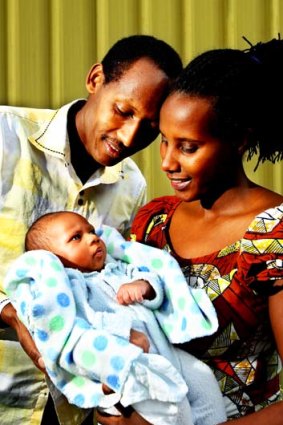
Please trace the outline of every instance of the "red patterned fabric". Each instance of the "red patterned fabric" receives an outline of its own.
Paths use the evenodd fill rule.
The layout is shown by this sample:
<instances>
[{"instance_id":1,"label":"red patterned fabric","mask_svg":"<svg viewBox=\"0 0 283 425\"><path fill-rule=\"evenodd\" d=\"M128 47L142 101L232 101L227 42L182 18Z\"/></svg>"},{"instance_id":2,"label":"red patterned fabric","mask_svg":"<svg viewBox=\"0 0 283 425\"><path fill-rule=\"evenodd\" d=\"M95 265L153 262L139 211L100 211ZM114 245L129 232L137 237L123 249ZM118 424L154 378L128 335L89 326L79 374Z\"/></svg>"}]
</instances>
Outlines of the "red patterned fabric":
<instances>
[{"instance_id":1,"label":"red patterned fabric","mask_svg":"<svg viewBox=\"0 0 283 425\"><path fill-rule=\"evenodd\" d=\"M132 227L132 238L144 243L167 250L178 260L189 284L193 287L203 287L213 303L218 314L219 330L212 336L195 340L181 347L206 362L213 370L225 397L229 417L239 417L280 399L279 373L281 366L273 338L268 316L268 296L282 289L277 279L283 279L283 205L268 210L257 216L250 225L242 239L212 254L192 259L181 258L175 253L171 244L168 230L171 218L181 200L172 196L155 199L139 210Z\"/></svg>"}]
</instances>

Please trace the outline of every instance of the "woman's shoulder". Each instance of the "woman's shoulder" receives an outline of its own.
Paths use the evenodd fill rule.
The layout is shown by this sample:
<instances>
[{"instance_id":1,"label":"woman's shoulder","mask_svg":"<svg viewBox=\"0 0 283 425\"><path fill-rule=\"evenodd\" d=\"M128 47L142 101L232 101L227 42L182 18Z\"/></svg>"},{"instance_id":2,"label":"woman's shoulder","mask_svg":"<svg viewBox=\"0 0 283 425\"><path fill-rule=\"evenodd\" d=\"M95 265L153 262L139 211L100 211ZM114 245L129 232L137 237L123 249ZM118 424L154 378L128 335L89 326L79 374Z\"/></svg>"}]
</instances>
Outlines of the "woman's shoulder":
<instances>
[{"instance_id":1,"label":"woman's shoulder","mask_svg":"<svg viewBox=\"0 0 283 425\"><path fill-rule=\"evenodd\" d=\"M273 234L274 237L276 233L276 229L282 232L283 224L283 203L265 209L256 215L250 224L248 228L248 233L259 235L265 234L268 235Z\"/></svg>"},{"instance_id":2,"label":"woman's shoulder","mask_svg":"<svg viewBox=\"0 0 283 425\"><path fill-rule=\"evenodd\" d=\"M144 241L148 239L153 230L158 231L166 224L181 201L181 200L174 196L163 196L154 199L139 209L139 210L133 222L131 231L132 239L140 241Z\"/></svg>"},{"instance_id":3,"label":"woman's shoulder","mask_svg":"<svg viewBox=\"0 0 283 425\"><path fill-rule=\"evenodd\" d=\"M139 209L137 215L150 211L157 212L162 212L160 211L168 212L173 208L174 208L182 201L175 196L161 196L163 197L159 197L155 198L149 202Z\"/></svg>"}]
</instances>

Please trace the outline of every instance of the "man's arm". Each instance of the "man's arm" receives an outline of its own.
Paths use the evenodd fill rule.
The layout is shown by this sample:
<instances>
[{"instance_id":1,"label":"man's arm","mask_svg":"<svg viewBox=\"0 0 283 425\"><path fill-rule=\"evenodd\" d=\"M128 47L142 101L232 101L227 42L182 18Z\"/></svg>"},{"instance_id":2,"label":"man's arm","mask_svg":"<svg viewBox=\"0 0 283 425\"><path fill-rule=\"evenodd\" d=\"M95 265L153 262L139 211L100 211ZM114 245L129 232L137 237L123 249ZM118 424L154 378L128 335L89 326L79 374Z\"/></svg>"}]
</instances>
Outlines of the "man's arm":
<instances>
[{"instance_id":1,"label":"man's arm","mask_svg":"<svg viewBox=\"0 0 283 425\"><path fill-rule=\"evenodd\" d=\"M38 368L45 373L45 367L44 362L29 332L24 324L20 320L15 309L11 303L8 303L3 309L1 313L1 320L8 326L9 326L15 330L17 334L19 342L24 350L31 359L37 368Z\"/></svg>"}]
</instances>

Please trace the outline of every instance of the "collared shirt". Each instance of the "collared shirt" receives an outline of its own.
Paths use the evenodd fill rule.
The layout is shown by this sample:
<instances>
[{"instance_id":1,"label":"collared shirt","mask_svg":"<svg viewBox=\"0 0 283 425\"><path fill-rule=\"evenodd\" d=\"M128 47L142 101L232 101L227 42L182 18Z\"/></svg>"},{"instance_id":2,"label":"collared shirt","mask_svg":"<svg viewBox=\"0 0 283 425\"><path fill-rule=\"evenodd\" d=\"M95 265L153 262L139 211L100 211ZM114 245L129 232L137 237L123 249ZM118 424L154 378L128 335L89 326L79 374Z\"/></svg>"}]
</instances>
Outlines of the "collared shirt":
<instances>
[{"instance_id":1,"label":"collared shirt","mask_svg":"<svg viewBox=\"0 0 283 425\"><path fill-rule=\"evenodd\" d=\"M63 210L75 211L83 215L97 228L103 223L117 228L125 236L129 230L132 220L140 206L144 203L146 186L144 178L135 163L129 158L114 166L99 169L83 184L77 175L70 161L71 154L67 130L67 114L71 104L68 104L56 111L4 106L0 107L0 222L1 229L0 240L0 302L6 298L2 288L3 278L9 265L24 250L23 243L27 229L36 218L48 212ZM43 374L35 368L20 346L13 331L8 328L0 329L0 425L36 425L40 423L48 392ZM61 397L55 397L56 408L60 415L60 422L65 425L75 425L80 423L81 412L66 404Z\"/></svg>"}]
</instances>

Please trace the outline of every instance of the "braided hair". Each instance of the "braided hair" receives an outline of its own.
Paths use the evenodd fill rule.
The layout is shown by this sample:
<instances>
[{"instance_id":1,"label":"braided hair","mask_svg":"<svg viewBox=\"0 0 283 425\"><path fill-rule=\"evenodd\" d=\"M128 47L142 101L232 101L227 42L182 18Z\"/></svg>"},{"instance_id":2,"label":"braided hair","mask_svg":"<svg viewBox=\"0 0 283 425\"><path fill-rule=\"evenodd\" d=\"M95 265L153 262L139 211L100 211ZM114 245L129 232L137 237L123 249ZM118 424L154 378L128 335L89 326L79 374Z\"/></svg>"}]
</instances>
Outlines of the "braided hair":
<instances>
[{"instance_id":1,"label":"braided hair","mask_svg":"<svg viewBox=\"0 0 283 425\"><path fill-rule=\"evenodd\" d=\"M234 49L217 49L208 51L198 56L187 65L177 79L170 92L180 92L195 97L200 97L209 99L213 108L215 117L211 130L215 136L226 142L233 143L241 142L245 138L246 142L245 149L248 161L254 154L258 154L258 161L256 167L267 160L273 163L283 159L283 107L278 107L283 101L283 41L278 38L265 43L259 43L243 51Z\"/></svg>"}]
</instances>

